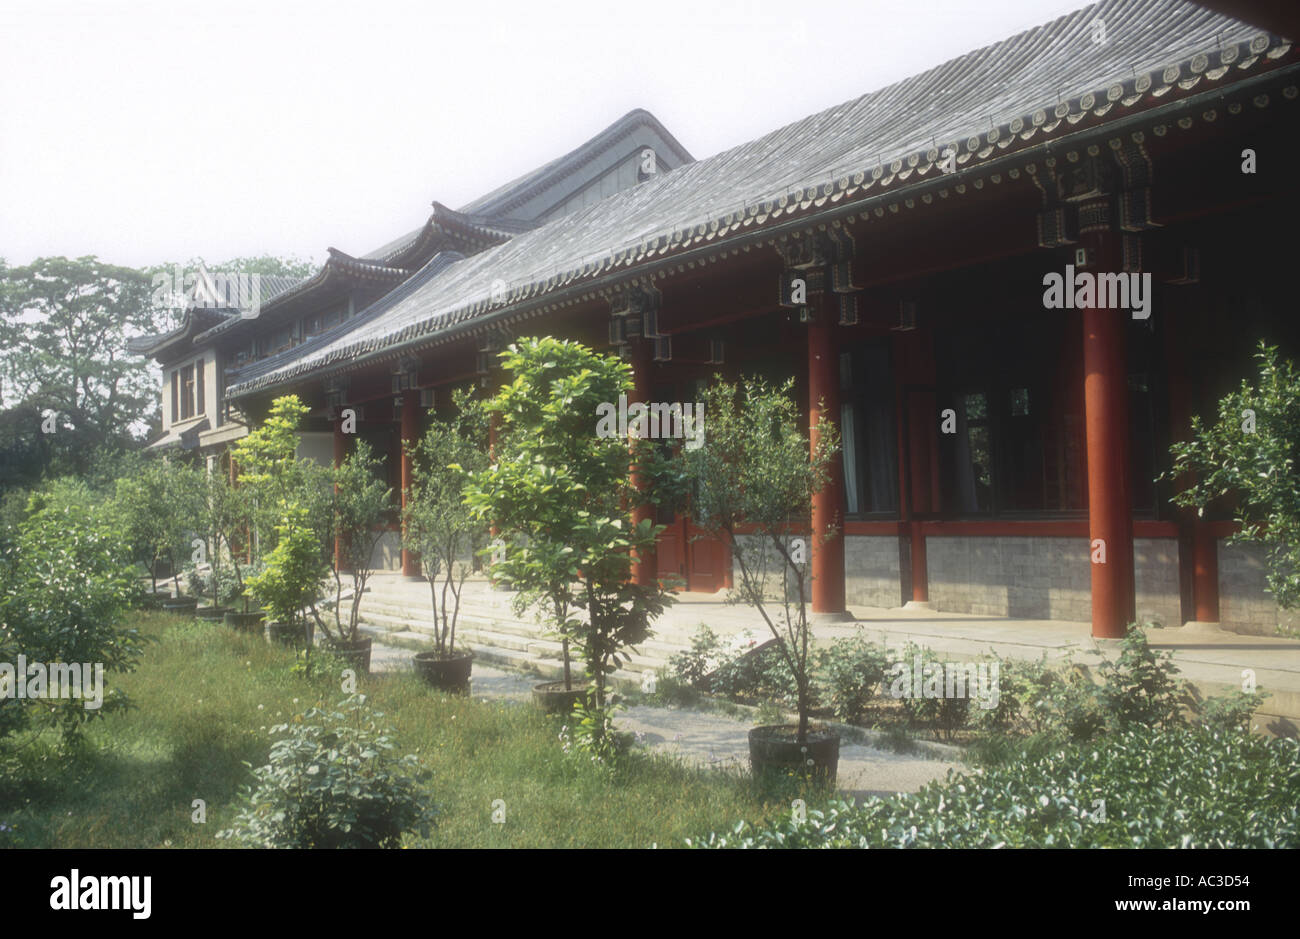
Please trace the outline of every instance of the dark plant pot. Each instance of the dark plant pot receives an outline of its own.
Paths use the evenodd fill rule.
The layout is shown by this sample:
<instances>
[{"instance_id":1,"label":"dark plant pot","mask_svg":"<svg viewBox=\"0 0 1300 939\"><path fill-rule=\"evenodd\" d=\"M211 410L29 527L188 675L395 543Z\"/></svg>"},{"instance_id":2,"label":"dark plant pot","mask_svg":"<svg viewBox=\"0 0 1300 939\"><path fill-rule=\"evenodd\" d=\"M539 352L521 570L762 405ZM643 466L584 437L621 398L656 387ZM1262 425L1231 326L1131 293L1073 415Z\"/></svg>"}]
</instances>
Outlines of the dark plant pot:
<instances>
[{"instance_id":1,"label":"dark plant pot","mask_svg":"<svg viewBox=\"0 0 1300 939\"><path fill-rule=\"evenodd\" d=\"M566 690L564 681L537 684L532 691L533 702L547 714L570 714L577 703L584 700L589 692L584 682L575 681L572 688Z\"/></svg>"},{"instance_id":2,"label":"dark plant pot","mask_svg":"<svg viewBox=\"0 0 1300 939\"><path fill-rule=\"evenodd\" d=\"M265 615L262 611L244 613L231 611L224 614L223 621L226 626L245 632L261 633L263 629L263 623Z\"/></svg>"},{"instance_id":3,"label":"dark plant pot","mask_svg":"<svg viewBox=\"0 0 1300 939\"><path fill-rule=\"evenodd\" d=\"M214 621L223 619L224 615L229 612L229 608L221 606L204 606L196 609L195 614L198 619L208 621Z\"/></svg>"},{"instance_id":4,"label":"dark plant pot","mask_svg":"<svg viewBox=\"0 0 1300 939\"><path fill-rule=\"evenodd\" d=\"M352 641L330 641L328 650L334 655L343 660L352 668L360 674L369 674L373 641L370 637L365 637Z\"/></svg>"},{"instance_id":5,"label":"dark plant pot","mask_svg":"<svg viewBox=\"0 0 1300 939\"><path fill-rule=\"evenodd\" d=\"M818 778L833 786L836 780L840 741L839 736L829 731L810 728L804 745L797 741L797 725L766 725L753 728L748 733L751 767L755 776L775 771L781 773L793 771Z\"/></svg>"},{"instance_id":6,"label":"dark plant pot","mask_svg":"<svg viewBox=\"0 0 1300 939\"><path fill-rule=\"evenodd\" d=\"M198 601L194 598L171 598L163 601L162 607L164 611L181 613L186 612L193 613L196 609Z\"/></svg>"},{"instance_id":7,"label":"dark plant pot","mask_svg":"<svg viewBox=\"0 0 1300 939\"><path fill-rule=\"evenodd\" d=\"M288 623L276 621L268 622L265 629L268 640L276 644L296 646L305 643L307 634L306 623L292 622Z\"/></svg>"},{"instance_id":8,"label":"dark plant pot","mask_svg":"<svg viewBox=\"0 0 1300 939\"><path fill-rule=\"evenodd\" d=\"M469 694L473 654L469 652L455 653L449 656L443 656L434 651L425 651L414 654L414 670L420 678L436 689L462 694Z\"/></svg>"}]
</instances>

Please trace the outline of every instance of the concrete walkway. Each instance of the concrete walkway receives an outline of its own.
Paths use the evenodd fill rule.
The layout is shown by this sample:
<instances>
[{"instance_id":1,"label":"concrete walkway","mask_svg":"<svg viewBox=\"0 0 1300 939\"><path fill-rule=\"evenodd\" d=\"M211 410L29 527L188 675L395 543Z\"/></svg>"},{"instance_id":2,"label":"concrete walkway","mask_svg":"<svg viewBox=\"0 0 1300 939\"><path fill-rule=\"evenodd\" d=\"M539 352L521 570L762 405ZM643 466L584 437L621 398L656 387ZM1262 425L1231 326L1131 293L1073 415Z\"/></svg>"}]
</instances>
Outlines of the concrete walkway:
<instances>
[{"instance_id":1,"label":"concrete walkway","mask_svg":"<svg viewBox=\"0 0 1300 939\"><path fill-rule=\"evenodd\" d=\"M1070 657L1087 666L1100 662L1094 650L1112 659L1118 654L1116 640L1092 640L1090 623L981 616L908 608L851 607L846 620L813 623L813 637L818 643L859 635L895 650L910 642L960 660L991 653L1017 659L1059 661ZM1300 736L1300 640L1233 633L1215 627L1193 624L1177 628L1157 628L1147 631L1153 648L1172 651L1181 676L1193 682L1204 697L1240 688L1248 671L1257 685L1269 694L1254 723L1261 732L1285 736ZM548 677L558 670L558 643L538 624L514 616L510 593L493 589L485 580L465 583L463 618L468 642L482 658L534 670ZM757 612L746 606L727 603L724 594L681 593L655 625L654 638L643 644L617 679L635 686L639 672L663 669L672 653L689 647L691 638L704 623L723 637L749 632L761 642L771 635ZM389 635L408 641L427 641L418 620L421 605L427 605L427 586L393 584L393 578L377 575L362 607L383 609L392 592L410 591L416 605L407 608L383 630L366 629L379 640Z\"/></svg>"},{"instance_id":2,"label":"concrete walkway","mask_svg":"<svg viewBox=\"0 0 1300 939\"><path fill-rule=\"evenodd\" d=\"M616 723L621 730L636 734L636 746L677 756L700 767L748 770L748 731L752 724L722 713L642 705L636 705L619 712ZM906 755L846 741L841 746L837 783L848 796L859 797L916 791L926 783L944 777L950 769L959 768L957 763L924 753ZM505 700L528 704L538 678L476 662L471 679L471 696L485 700ZM380 673L411 669L411 650L375 642L372 653L372 671Z\"/></svg>"}]
</instances>

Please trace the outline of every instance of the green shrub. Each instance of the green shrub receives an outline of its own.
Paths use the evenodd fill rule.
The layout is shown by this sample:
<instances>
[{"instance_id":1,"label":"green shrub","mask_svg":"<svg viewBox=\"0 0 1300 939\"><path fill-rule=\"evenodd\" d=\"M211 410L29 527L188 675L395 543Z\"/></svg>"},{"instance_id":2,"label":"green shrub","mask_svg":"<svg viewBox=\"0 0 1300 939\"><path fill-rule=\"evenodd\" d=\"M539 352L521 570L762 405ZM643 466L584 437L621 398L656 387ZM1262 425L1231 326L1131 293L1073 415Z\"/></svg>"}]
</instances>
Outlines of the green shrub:
<instances>
[{"instance_id":1,"label":"green shrub","mask_svg":"<svg viewBox=\"0 0 1300 939\"><path fill-rule=\"evenodd\" d=\"M716 668L722 652L722 644L716 633L706 625L701 625L691 639L689 649L673 654L668 663L670 673L679 683L699 691L707 690L706 677Z\"/></svg>"},{"instance_id":2,"label":"green shrub","mask_svg":"<svg viewBox=\"0 0 1300 939\"><path fill-rule=\"evenodd\" d=\"M1224 733L1235 731L1242 732L1249 732L1252 715L1269 695L1261 690L1248 691L1236 690L1223 695L1206 699L1201 706L1198 722L1203 727Z\"/></svg>"},{"instance_id":3,"label":"green shrub","mask_svg":"<svg viewBox=\"0 0 1300 939\"><path fill-rule=\"evenodd\" d=\"M772 641L760 647L749 632L725 640L707 626L701 625L692 639L690 649L674 654L669 661L669 671L678 683L698 691L710 693L735 701L754 703L765 701L780 705L796 704L794 677L785 658Z\"/></svg>"},{"instance_id":4,"label":"green shrub","mask_svg":"<svg viewBox=\"0 0 1300 939\"><path fill-rule=\"evenodd\" d=\"M960 697L915 697L908 695L898 697L911 727L929 727L938 739L952 740L958 731L966 726L970 710L970 696ZM914 669L918 658L924 674L936 668L942 673L951 662L927 649L922 649L910 642L905 646L902 660L909 670Z\"/></svg>"},{"instance_id":5,"label":"green shrub","mask_svg":"<svg viewBox=\"0 0 1300 939\"><path fill-rule=\"evenodd\" d=\"M963 847L1300 848L1300 742L1198 728L1161 729L1134 726L1098 741L1060 746L1041 756L929 784L918 793L868 800L857 807L838 800L808 811L805 819L790 817L761 827L742 821L729 831L687 841L693 847Z\"/></svg>"},{"instance_id":6,"label":"green shrub","mask_svg":"<svg viewBox=\"0 0 1300 939\"><path fill-rule=\"evenodd\" d=\"M995 657L999 665L998 677L999 691L996 707L975 709L971 722L972 727L988 735L1026 735L1040 732L1046 729L1046 714L1035 705L1048 695L1053 683L1060 680L1058 673L1047 664L1044 653L1044 658L1034 661Z\"/></svg>"},{"instance_id":7,"label":"green shrub","mask_svg":"<svg viewBox=\"0 0 1300 939\"><path fill-rule=\"evenodd\" d=\"M723 664L713 673L710 685L712 691L731 700L752 703L763 701L792 708L797 705L795 678L788 662L773 641L764 646L737 654ZM815 703L815 696L809 701Z\"/></svg>"},{"instance_id":8,"label":"green shrub","mask_svg":"<svg viewBox=\"0 0 1300 939\"><path fill-rule=\"evenodd\" d=\"M834 640L828 648L822 650L818 657L818 677L824 690L824 696L837 719L848 722L860 721L865 715L867 708L883 685L890 661L885 649L860 637Z\"/></svg>"},{"instance_id":9,"label":"green shrub","mask_svg":"<svg viewBox=\"0 0 1300 939\"><path fill-rule=\"evenodd\" d=\"M21 653L29 663L102 664L105 673L131 671L135 666L144 644L137 630L123 626L123 615L136 590L127 546L108 507L79 483L59 483L34 496L0 567L0 661L13 664ZM99 688L104 697L99 707L87 707L88 702L79 698L6 698L0 701L0 738L28 724L35 715L59 726L66 740L78 737L86 722L128 705L123 694Z\"/></svg>"},{"instance_id":10,"label":"green shrub","mask_svg":"<svg viewBox=\"0 0 1300 939\"><path fill-rule=\"evenodd\" d=\"M1183 706L1188 700L1185 682L1172 677L1178 673L1170 652L1158 653L1151 648L1143 630L1132 623L1120 644L1120 655L1117 661L1104 660L1097 668L1104 679L1098 691L1098 700L1106 712L1109 725L1118 728L1136 725L1170 728L1184 725Z\"/></svg>"},{"instance_id":11,"label":"green shrub","mask_svg":"<svg viewBox=\"0 0 1300 939\"><path fill-rule=\"evenodd\" d=\"M377 724L383 713L367 711L365 695L351 695L333 713L313 708L270 730L285 735L272 746L269 763L253 771L257 783L247 794L247 806L238 814L233 827L217 835L255 848L399 848L404 832L428 833L434 811L422 804L417 783L423 777L413 754L395 760L389 753L395 748L388 731Z\"/></svg>"}]
</instances>

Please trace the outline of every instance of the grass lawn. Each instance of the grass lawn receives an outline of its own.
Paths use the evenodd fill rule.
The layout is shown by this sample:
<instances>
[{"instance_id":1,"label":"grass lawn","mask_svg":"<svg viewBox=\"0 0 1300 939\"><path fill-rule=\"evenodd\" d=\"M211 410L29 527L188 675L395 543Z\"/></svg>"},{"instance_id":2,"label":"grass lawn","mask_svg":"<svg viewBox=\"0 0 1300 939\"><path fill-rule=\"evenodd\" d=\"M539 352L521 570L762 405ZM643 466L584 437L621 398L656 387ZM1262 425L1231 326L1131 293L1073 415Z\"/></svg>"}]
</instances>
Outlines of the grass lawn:
<instances>
[{"instance_id":1,"label":"grass lawn","mask_svg":"<svg viewBox=\"0 0 1300 939\"><path fill-rule=\"evenodd\" d=\"M294 670L295 654L252 636L162 613L132 613L141 629L154 638L135 673L107 676L108 687L123 687L136 707L93 723L81 746L65 749L55 732L21 735L0 744L0 824L0 846L67 848L226 847L214 835L233 819L242 788L252 780L247 766L266 763L270 727L315 704L335 705L345 697L334 665L309 679ZM442 814L430 840L408 839L408 846L469 847L677 847L702 832L729 828L742 818L757 822L789 812L791 793L766 798L747 777L691 768L667 756L636 754L614 774L563 755L557 736L560 722L524 705L450 697L431 690L409 674L362 678L360 687L394 730L399 753L414 752L432 772L425 789ZM195 798L207 802L206 824L191 822ZM494 800L505 801L505 824L492 823Z\"/></svg>"}]
</instances>

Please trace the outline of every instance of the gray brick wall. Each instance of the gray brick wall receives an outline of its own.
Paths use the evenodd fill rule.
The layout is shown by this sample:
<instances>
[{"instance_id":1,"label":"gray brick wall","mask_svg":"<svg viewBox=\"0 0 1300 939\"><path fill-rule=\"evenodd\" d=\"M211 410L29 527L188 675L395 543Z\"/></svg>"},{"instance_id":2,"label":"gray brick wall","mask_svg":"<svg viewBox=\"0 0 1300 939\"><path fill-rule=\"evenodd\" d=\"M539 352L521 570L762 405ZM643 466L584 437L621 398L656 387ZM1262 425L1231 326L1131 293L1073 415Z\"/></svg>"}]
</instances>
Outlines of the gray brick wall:
<instances>
[{"instance_id":1,"label":"gray brick wall","mask_svg":"<svg viewBox=\"0 0 1300 939\"><path fill-rule=\"evenodd\" d=\"M1037 537L982 536L978 537L932 537L927 540L929 598L935 609L981 615L1086 621L1091 618L1089 553L1086 539Z\"/></svg>"},{"instance_id":2,"label":"gray brick wall","mask_svg":"<svg viewBox=\"0 0 1300 939\"><path fill-rule=\"evenodd\" d=\"M934 609L980 615L1089 622L1091 618L1091 572L1088 540L1072 538L1015 536L941 537L927 538L929 596ZM908 539L891 536L849 536L845 537L846 599L850 606L898 607L911 597L903 595L903 582L910 581ZM1139 621L1175 626L1182 625L1177 540L1165 538L1151 539L1135 540L1136 607ZM1270 605L1267 610L1251 609L1256 619L1276 614Z\"/></svg>"},{"instance_id":3,"label":"gray brick wall","mask_svg":"<svg viewBox=\"0 0 1300 939\"><path fill-rule=\"evenodd\" d=\"M1218 550L1220 591L1220 620L1224 628L1243 633L1259 635L1274 635L1279 626L1292 629L1300 629L1300 610L1281 611L1266 590L1265 567L1265 554L1260 546L1248 544L1228 545L1225 539L1218 539Z\"/></svg>"},{"instance_id":4,"label":"gray brick wall","mask_svg":"<svg viewBox=\"0 0 1300 939\"><path fill-rule=\"evenodd\" d=\"M898 607L911 596L903 597L900 573L900 538L896 536L850 536L845 537L846 601L849 606L857 605L890 608Z\"/></svg>"},{"instance_id":5,"label":"gray brick wall","mask_svg":"<svg viewBox=\"0 0 1300 939\"><path fill-rule=\"evenodd\" d=\"M1173 538L1144 539L1136 537L1134 546L1135 552L1136 608L1138 622L1155 622L1167 627L1182 626L1180 574L1178 564L1178 541Z\"/></svg>"},{"instance_id":6,"label":"gray brick wall","mask_svg":"<svg viewBox=\"0 0 1300 939\"><path fill-rule=\"evenodd\" d=\"M746 562L752 576L761 581L765 598L777 599L781 596L782 576L785 566L784 560L767 539L756 535L742 535L737 538L737 549L746 551ZM741 567L733 551L733 583L738 590L742 587ZM811 579L805 581L805 599L811 600ZM793 598L796 593L794 579L789 579L788 584L789 595ZM810 550L806 556L810 559ZM808 577L812 576L809 569Z\"/></svg>"}]
</instances>

